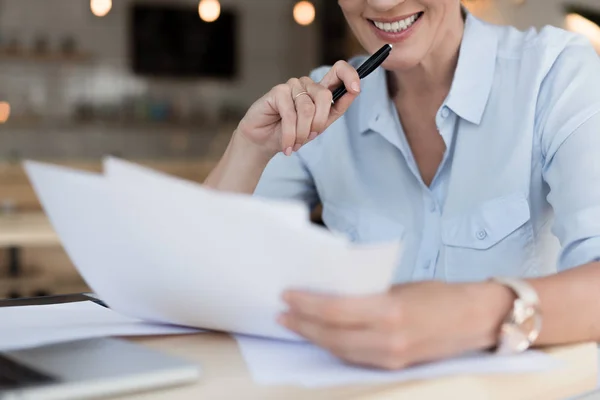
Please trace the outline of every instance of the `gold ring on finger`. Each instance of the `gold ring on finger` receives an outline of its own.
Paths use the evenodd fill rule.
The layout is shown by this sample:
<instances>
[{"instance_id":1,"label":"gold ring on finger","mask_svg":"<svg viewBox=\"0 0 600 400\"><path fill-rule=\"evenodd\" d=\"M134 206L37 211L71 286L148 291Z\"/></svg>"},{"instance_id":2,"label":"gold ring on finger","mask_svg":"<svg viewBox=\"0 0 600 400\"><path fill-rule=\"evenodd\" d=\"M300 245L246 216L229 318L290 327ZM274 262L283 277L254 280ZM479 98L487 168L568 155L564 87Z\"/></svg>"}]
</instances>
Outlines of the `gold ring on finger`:
<instances>
[{"instance_id":1,"label":"gold ring on finger","mask_svg":"<svg viewBox=\"0 0 600 400\"><path fill-rule=\"evenodd\" d=\"M306 91L303 91L299 93L294 96L294 100L296 100L299 96L303 95L307 95L310 94Z\"/></svg>"}]
</instances>

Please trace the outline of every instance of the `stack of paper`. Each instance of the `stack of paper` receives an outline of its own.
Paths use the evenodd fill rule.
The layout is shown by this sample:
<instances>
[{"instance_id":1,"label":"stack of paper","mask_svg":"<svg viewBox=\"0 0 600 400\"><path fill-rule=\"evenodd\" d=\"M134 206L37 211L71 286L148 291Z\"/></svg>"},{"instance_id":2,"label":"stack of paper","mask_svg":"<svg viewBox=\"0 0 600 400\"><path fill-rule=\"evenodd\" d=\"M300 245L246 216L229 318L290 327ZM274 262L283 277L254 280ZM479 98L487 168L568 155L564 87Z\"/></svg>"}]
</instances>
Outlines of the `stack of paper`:
<instances>
[{"instance_id":1,"label":"stack of paper","mask_svg":"<svg viewBox=\"0 0 600 400\"><path fill-rule=\"evenodd\" d=\"M424 364L395 371L372 369L346 364L325 351L309 343L268 340L240 335L235 336L254 382L265 385L299 385L307 387L324 387L363 384L371 384L430 379L465 374L469 375L494 374L508 374L547 371L564 366L562 362L542 352L534 351L508 356L498 356L491 353L479 352L466 354L457 358Z\"/></svg>"},{"instance_id":2,"label":"stack of paper","mask_svg":"<svg viewBox=\"0 0 600 400\"><path fill-rule=\"evenodd\" d=\"M218 192L194 183L175 178L110 157L104 164L104 174L95 174L34 162L25 162L25 168L45 210L72 261L95 293L114 310L129 316L150 321L284 339L300 339L276 323L276 316L286 308L280 297L285 289L299 288L336 294L361 295L382 292L389 288L401 249L401 243L357 246L308 222L308 210L296 203L261 199L250 196Z\"/></svg>"},{"instance_id":3,"label":"stack of paper","mask_svg":"<svg viewBox=\"0 0 600 400\"><path fill-rule=\"evenodd\" d=\"M170 325L154 324L137 319L121 315L107 308L90 301L72 303L30 306L0 307L0 319L2 328L0 330L0 351L16 350L63 342L107 336L137 336L183 334L198 333L198 329Z\"/></svg>"}]
</instances>

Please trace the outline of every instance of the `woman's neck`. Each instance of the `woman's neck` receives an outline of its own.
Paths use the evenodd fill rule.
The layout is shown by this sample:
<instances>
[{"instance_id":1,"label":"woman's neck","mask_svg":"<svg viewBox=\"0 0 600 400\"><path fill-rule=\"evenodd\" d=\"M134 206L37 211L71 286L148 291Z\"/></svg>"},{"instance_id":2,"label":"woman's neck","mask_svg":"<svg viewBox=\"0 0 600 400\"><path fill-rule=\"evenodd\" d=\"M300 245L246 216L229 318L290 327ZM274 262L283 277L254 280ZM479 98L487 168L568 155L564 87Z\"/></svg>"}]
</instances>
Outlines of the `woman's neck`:
<instances>
[{"instance_id":1,"label":"woman's neck","mask_svg":"<svg viewBox=\"0 0 600 400\"><path fill-rule=\"evenodd\" d=\"M465 22L461 14L444 32L440 32L442 39L435 44L435 47L422 62L410 70L398 71L391 71L391 74L394 79L395 92L396 96L421 97L427 93L445 93L444 96L449 92L454 76L458 61L459 53L463 35Z\"/></svg>"}]
</instances>

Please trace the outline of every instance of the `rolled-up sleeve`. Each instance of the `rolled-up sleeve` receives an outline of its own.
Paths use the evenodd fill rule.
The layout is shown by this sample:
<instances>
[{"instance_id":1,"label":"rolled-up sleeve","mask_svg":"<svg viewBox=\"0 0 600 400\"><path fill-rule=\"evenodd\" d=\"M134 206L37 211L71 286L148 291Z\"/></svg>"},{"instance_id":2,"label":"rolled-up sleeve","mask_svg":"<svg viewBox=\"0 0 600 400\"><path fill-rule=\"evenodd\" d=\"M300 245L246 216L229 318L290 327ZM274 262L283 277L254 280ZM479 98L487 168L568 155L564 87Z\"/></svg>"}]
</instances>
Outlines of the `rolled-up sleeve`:
<instances>
[{"instance_id":1,"label":"rolled-up sleeve","mask_svg":"<svg viewBox=\"0 0 600 400\"><path fill-rule=\"evenodd\" d=\"M256 189L253 195L264 197L289 200L300 200L312 209L318 202L318 196L312 176L305 163L298 153L294 153L289 157L280 152L270 161L263 173Z\"/></svg>"},{"instance_id":2,"label":"rolled-up sleeve","mask_svg":"<svg viewBox=\"0 0 600 400\"><path fill-rule=\"evenodd\" d=\"M543 156L543 176L549 187L548 200L554 211L554 221L553 232L561 242L562 250L558 262L558 269L562 270L600 260L600 59L590 46L574 45L563 51L547 76L539 98L544 123L541 140Z\"/></svg>"}]
</instances>

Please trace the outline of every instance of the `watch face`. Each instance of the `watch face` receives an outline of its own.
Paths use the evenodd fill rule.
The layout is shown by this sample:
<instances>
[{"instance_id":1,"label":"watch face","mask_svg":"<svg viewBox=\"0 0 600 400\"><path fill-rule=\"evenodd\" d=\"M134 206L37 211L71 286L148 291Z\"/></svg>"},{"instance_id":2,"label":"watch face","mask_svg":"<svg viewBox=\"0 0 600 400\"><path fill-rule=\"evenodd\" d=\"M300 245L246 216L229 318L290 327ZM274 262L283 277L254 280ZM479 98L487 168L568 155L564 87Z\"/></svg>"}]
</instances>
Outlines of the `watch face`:
<instances>
[{"instance_id":1,"label":"watch face","mask_svg":"<svg viewBox=\"0 0 600 400\"><path fill-rule=\"evenodd\" d=\"M540 333L542 322L541 312L538 308L539 300L534 289L524 281L518 279L504 278L495 278L499 283L508 286L518 297L514 300L513 307L509 315L505 319L501 329L499 341L498 352L504 354L521 352L527 350L535 341Z\"/></svg>"},{"instance_id":2,"label":"watch face","mask_svg":"<svg viewBox=\"0 0 600 400\"><path fill-rule=\"evenodd\" d=\"M535 313L535 309L524 302L520 299L516 299L514 302L513 313L513 317L515 322L519 324L523 324L532 317L533 317Z\"/></svg>"},{"instance_id":3,"label":"watch face","mask_svg":"<svg viewBox=\"0 0 600 400\"><path fill-rule=\"evenodd\" d=\"M541 315L535 307L527 304L518 298L514 303L513 314L513 323L526 337L530 344L534 342L537 338L541 329Z\"/></svg>"},{"instance_id":4,"label":"watch face","mask_svg":"<svg viewBox=\"0 0 600 400\"><path fill-rule=\"evenodd\" d=\"M511 352L520 352L525 351L529 347L530 343L527 334L523 332L520 328L512 324L505 324L502 326L501 339L501 347Z\"/></svg>"}]
</instances>

